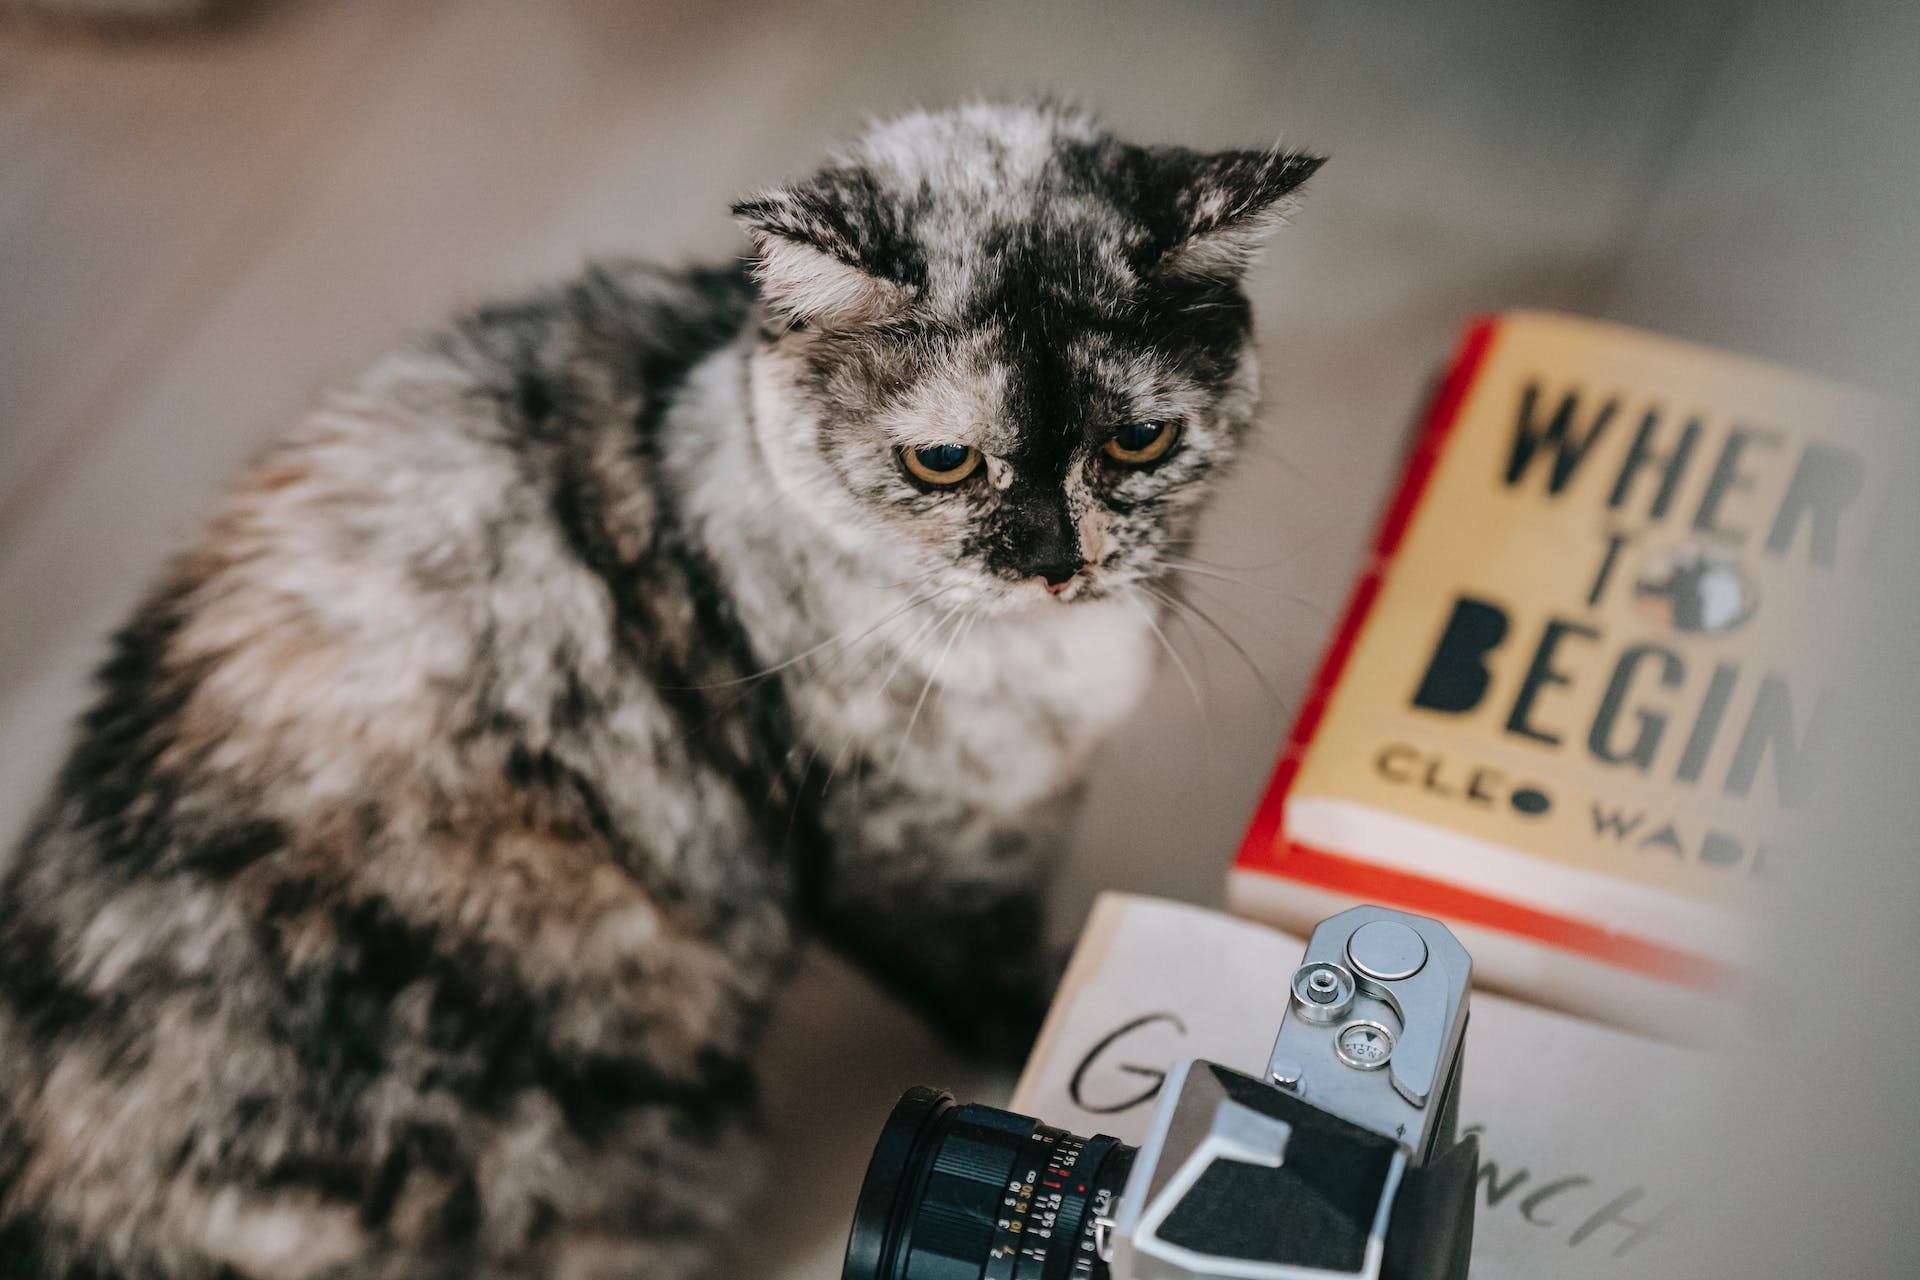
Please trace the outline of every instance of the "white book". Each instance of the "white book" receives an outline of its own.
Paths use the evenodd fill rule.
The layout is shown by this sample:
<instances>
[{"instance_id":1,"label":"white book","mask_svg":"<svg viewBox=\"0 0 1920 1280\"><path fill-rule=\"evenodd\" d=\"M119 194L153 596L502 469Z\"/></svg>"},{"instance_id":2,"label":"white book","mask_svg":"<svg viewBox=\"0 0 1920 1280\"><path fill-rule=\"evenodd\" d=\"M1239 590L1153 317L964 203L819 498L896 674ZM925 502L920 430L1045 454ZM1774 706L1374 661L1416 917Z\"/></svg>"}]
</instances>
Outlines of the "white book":
<instances>
[{"instance_id":1,"label":"white book","mask_svg":"<svg viewBox=\"0 0 1920 1280\"><path fill-rule=\"evenodd\" d=\"M1461 1113L1462 1126L1479 1132L1481 1158L1472 1271L1473 1280L1570 1280L1637 1277L1684 1269L1705 1219L1690 1211L1691 1159L1677 1148L1696 1123L1708 1061L1700 1053L1478 991L1471 995ZM1162 1075L1175 1061L1199 1056L1256 1075L1263 1070L1286 1007L1286 983L1305 946L1300 938L1208 910L1146 897L1108 893L1098 899L1011 1103L1013 1109L1082 1134L1104 1133L1138 1144L1149 1121Z\"/></svg>"}]
</instances>

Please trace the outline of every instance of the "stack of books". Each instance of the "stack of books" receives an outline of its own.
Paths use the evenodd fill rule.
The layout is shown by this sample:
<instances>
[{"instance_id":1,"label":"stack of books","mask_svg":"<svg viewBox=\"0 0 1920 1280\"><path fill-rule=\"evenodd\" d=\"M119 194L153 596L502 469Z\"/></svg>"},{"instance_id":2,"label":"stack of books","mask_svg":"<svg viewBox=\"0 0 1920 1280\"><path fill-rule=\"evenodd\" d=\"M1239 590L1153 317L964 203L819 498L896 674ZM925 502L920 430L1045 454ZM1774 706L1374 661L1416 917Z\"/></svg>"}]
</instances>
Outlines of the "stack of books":
<instances>
[{"instance_id":1,"label":"stack of books","mask_svg":"<svg viewBox=\"0 0 1920 1280\"><path fill-rule=\"evenodd\" d=\"M1363 900L1445 919L1471 950L1482 982L1581 1014L1673 1032L1700 1016L1698 993L1740 990L1758 904L1782 859L1819 853L1795 846L1790 819L1837 746L1825 737L1836 700L1826 643L1850 593L1872 577L1888 519L1899 517L1891 404L1802 373L1602 323L1519 312L1473 323L1439 386L1384 520L1231 873L1233 909L1305 933L1318 919Z\"/></svg>"}]
</instances>

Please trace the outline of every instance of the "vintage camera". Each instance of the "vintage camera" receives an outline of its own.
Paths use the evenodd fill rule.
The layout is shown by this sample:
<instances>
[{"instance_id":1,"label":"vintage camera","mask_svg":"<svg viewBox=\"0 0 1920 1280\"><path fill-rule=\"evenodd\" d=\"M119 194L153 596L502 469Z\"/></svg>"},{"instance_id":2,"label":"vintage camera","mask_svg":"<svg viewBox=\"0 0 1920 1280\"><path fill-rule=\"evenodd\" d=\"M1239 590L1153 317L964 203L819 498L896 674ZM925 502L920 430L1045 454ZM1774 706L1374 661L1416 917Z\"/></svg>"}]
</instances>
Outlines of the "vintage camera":
<instances>
[{"instance_id":1,"label":"vintage camera","mask_svg":"<svg viewBox=\"0 0 1920 1280\"><path fill-rule=\"evenodd\" d=\"M1477 1159L1475 1139L1456 1135L1471 958L1443 924L1369 905L1330 917L1318 926L1289 982L1288 1008L1262 1079L1201 1059L1180 1064L1167 1076L1146 1140L1136 1149L1107 1136L1084 1138L993 1107L957 1104L950 1094L917 1087L900 1099L879 1138L857 1204L842 1280L1296 1280L1365 1277L1387 1280L1465 1280L1471 1239Z\"/></svg>"}]
</instances>

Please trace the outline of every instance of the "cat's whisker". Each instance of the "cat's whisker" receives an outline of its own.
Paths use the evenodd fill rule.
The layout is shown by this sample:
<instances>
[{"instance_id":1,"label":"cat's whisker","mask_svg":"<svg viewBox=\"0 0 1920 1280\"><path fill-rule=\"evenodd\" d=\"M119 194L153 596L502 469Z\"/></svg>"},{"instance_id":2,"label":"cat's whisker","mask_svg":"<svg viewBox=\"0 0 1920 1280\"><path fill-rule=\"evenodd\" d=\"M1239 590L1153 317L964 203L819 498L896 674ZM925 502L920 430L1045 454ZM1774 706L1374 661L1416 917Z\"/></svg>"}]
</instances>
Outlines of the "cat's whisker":
<instances>
[{"instance_id":1,"label":"cat's whisker","mask_svg":"<svg viewBox=\"0 0 1920 1280\"><path fill-rule=\"evenodd\" d=\"M885 692L910 658L915 655L936 629L957 615L950 612L945 614L936 613L935 617L927 620L909 636L903 644L900 652L878 688L877 696L884 698Z\"/></svg>"},{"instance_id":2,"label":"cat's whisker","mask_svg":"<svg viewBox=\"0 0 1920 1280\"><path fill-rule=\"evenodd\" d=\"M1164 619L1170 626L1176 624L1187 639L1193 663L1197 670L1203 694L1211 702L1213 688L1205 639L1190 617L1185 614L1168 608Z\"/></svg>"},{"instance_id":3,"label":"cat's whisker","mask_svg":"<svg viewBox=\"0 0 1920 1280\"><path fill-rule=\"evenodd\" d=\"M797 773L790 773L788 767L805 744L796 741L788 750L782 758L778 768L772 771L764 803L770 804L783 778L796 778L802 787L812 767L817 748L809 752L807 761Z\"/></svg>"},{"instance_id":4,"label":"cat's whisker","mask_svg":"<svg viewBox=\"0 0 1920 1280\"><path fill-rule=\"evenodd\" d=\"M943 614L936 612L935 617L925 621L904 640L894 662L875 690L876 699L884 700L891 685L908 661L928 644L941 625L956 616L951 612ZM823 797L831 786L859 730L857 720L848 730L837 749L826 780L822 784L821 793ZM873 666L880 665L877 659Z\"/></svg>"},{"instance_id":5,"label":"cat's whisker","mask_svg":"<svg viewBox=\"0 0 1920 1280\"><path fill-rule=\"evenodd\" d=\"M683 686L661 685L663 689L682 691L696 690L707 691L751 683L790 668L827 648L843 643L848 646L855 644L871 635L889 622L956 589L958 584L954 584L928 595L917 598L891 611L849 640L844 637L860 623L852 624L838 633L785 660L744 676L706 684Z\"/></svg>"},{"instance_id":6,"label":"cat's whisker","mask_svg":"<svg viewBox=\"0 0 1920 1280\"><path fill-rule=\"evenodd\" d=\"M1163 591L1143 584L1143 589L1175 610L1188 614L1206 625L1218 635L1239 658L1270 700L1290 719L1293 713L1291 707L1280 695L1243 646L1222 624L1196 605L1175 593Z\"/></svg>"},{"instance_id":7,"label":"cat's whisker","mask_svg":"<svg viewBox=\"0 0 1920 1280\"><path fill-rule=\"evenodd\" d=\"M805 763L797 773L788 773L786 766L801 745L796 743L779 770L774 773L765 803L770 805L780 782L784 777L791 780L793 792L785 835L786 840L790 843L808 794L809 782L819 754L819 747L817 743L809 749Z\"/></svg>"},{"instance_id":8,"label":"cat's whisker","mask_svg":"<svg viewBox=\"0 0 1920 1280\"><path fill-rule=\"evenodd\" d=\"M1284 591L1276 593L1278 598L1301 608L1312 614L1324 622L1330 623L1334 620L1332 612L1318 602L1298 592Z\"/></svg>"},{"instance_id":9,"label":"cat's whisker","mask_svg":"<svg viewBox=\"0 0 1920 1280\"><path fill-rule=\"evenodd\" d=\"M1323 622L1332 623L1332 615L1325 605L1295 591L1267 591L1267 595L1279 603L1290 604L1302 608ZM1239 612L1235 602L1209 590L1207 597ZM1201 591L1200 583L1186 583L1196 591ZM1243 611L1239 618L1247 618Z\"/></svg>"},{"instance_id":10,"label":"cat's whisker","mask_svg":"<svg viewBox=\"0 0 1920 1280\"><path fill-rule=\"evenodd\" d=\"M806 762L797 775L794 799L789 815L788 830L790 834L810 793L824 804L861 728L856 719L843 736L832 754L826 776L815 790L811 785L813 771L820 761L826 745L824 741L816 741L809 750ZM903 652L880 686L882 693L920 637L946 616L936 611L934 617L920 621L902 643ZM815 674L823 675L856 652L864 635L850 640L828 659ZM871 634L886 622L932 602L940 592L912 603L884 618L865 634ZM876 669L886 656L884 651L869 665ZM776 777L775 786L769 788L769 800L779 781Z\"/></svg>"},{"instance_id":11,"label":"cat's whisker","mask_svg":"<svg viewBox=\"0 0 1920 1280\"><path fill-rule=\"evenodd\" d=\"M879 589L889 591L920 587L942 574L943 569L933 569L921 574L884 585Z\"/></svg>"},{"instance_id":12,"label":"cat's whisker","mask_svg":"<svg viewBox=\"0 0 1920 1280\"><path fill-rule=\"evenodd\" d=\"M1243 577L1216 569L1203 563L1174 557L1160 556L1157 560L1158 566L1173 572L1217 581L1271 596L1280 596L1284 594L1280 589L1251 581Z\"/></svg>"},{"instance_id":13,"label":"cat's whisker","mask_svg":"<svg viewBox=\"0 0 1920 1280\"><path fill-rule=\"evenodd\" d=\"M935 617L922 621L906 634L906 639L895 638L891 643L897 647L909 647L931 623L946 615L935 603L943 591L916 602L911 608L899 611L866 632L849 640L823 662L813 673L815 678L825 675L856 654L869 649L879 650L871 665L876 666L885 659L888 643L876 634L886 622L898 622L905 626L905 620L914 610L931 606ZM870 639L872 644L862 644Z\"/></svg>"},{"instance_id":14,"label":"cat's whisker","mask_svg":"<svg viewBox=\"0 0 1920 1280\"><path fill-rule=\"evenodd\" d=\"M1200 748L1208 760L1213 760L1213 718L1206 711L1212 687L1204 694L1177 646L1154 617L1154 610L1141 604L1140 613L1177 669L1194 705L1194 715L1200 724ZM1194 659L1204 663L1206 654L1195 631L1185 617L1170 611L1166 615L1177 619L1187 631L1187 636L1194 649Z\"/></svg>"},{"instance_id":15,"label":"cat's whisker","mask_svg":"<svg viewBox=\"0 0 1920 1280\"><path fill-rule=\"evenodd\" d=\"M733 711L751 692L749 686L816 652L824 645L833 643L851 630L850 626L837 635L784 663L746 677L699 686L660 686L664 688L689 688L707 691L735 688L738 692L730 699L715 707L702 724L703 728L715 723L720 717ZM943 591L912 601L884 617L865 632L848 640L812 673L816 678L829 672L839 663L857 651L859 643L884 625L938 599Z\"/></svg>"},{"instance_id":16,"label":"cat's whisker","mask_svg":"<svg viewBox=\"0 0 1920 1280\"><path fill-rule=\"evenodd\" d=\"M1210 723L1200 691L1191 671L1153 615L1152 610L1139 602L1139 597L1135 595L1127 597L1135 607L1173 663L1188 691L1196 713L1204 726Z\"/></svg>"},{"instance_id":17,"label":"cat's whisker","mask_svg":"<svg viewBox=\"0 0 1920 1280\"><path fill-rule=\"evenodd\" d=\"M1201 574L1186 568L1169 564L1163 561L1161 566L1183 577L1191 575L1198 580L1184 584L1188 589L1205 592L1207 598L1230 610L1243 622L1252 622L1251 618L1240 606L1240 602L1220 592L1206 590L1204 583L1209 585L1215 580L1258 591L1276 601L1295 605L1325 621L1331 622L1331 615L1321 606L1298 593L1263 587L1219 574Z\"/></svg>"},{"instance_id":18,"label":"cat's whisker","mask_svg":"<svg viewBox=\"0 0 1920 1280\"><path fill-rule=\"evenodd\" d=\"M1270 437L1257 434L1245 447L1246 456L1277 466L1286 472L1301 485L1311 487L1314 481L1305 471L1279 450L1278 443Z\"/></svg>"},{"instance_id":19,"label":"cat's whisker","mask_svg":"<svg viewBox=\"0 0 1920 1280\"><path fill-rule=\"evenodd\" d=\"M955 627L930 666L927 678L915 703L889 769L890 776L895 776L907 750L912 732L934 686L941 668L963 633L969 632L981 614L977 609L962 615L964 621Z\"/></svg>"},{"instance_id":20,"label":"cat's whisker","mask_svg":"<svg viewBox=\"0 0 1920 1280\"><path fill-rule=\"evenodd\" d=\"M1245 572L1261 572L1281 568L1291 564L1322 543L1336 531L1333 525L1325 524L1279 559L1256 564L1226 564L1202 561L1213 568ZM1176 550L1189 549L1203 544L1212 545L1211 540L1197 537L1169 540L1165 545Z\"/></svg>"},{"instance_id":21,"label":"cat's whisker","mask_svg":"<svg viewBox=\"0 0 1920 1280\"><path fill-rule=\"evenodd\" d=\"M857 735L856 730L850 729L844 736L830 763L828 775L821 785L820 794L824 800L847 758Z\"/></svg>"}]
</instances>

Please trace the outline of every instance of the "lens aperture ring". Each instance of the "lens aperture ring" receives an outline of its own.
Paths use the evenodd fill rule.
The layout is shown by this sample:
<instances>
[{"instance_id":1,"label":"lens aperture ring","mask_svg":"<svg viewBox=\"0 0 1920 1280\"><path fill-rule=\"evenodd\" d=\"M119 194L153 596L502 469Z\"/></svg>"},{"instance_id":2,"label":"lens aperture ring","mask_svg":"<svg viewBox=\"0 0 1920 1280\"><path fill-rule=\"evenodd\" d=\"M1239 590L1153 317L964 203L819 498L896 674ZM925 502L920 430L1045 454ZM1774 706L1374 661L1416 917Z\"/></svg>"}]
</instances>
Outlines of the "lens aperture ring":
<instances>
[{"instance_id":1,"label":"lens aperture ring","mask_svg":"<svg viewBox=\"0 0 1920 1280\"><path fill-rule=\"evenodd\" d=\"M1015 1157L982 1280L1090 1280L1105 1273L1093 1243L1096 1200L1110 1203L1131 1163L1132 1151L1108 1136L1084 1138L1050 1126L1036 1125Z\"/></svg>"},{"instance_id":2,"label":"lens aperture ring","mask_svg":"<svg viewBox=\"0 0 1920 1280\"><path fill-rule=\"evenodd\" d=\"M901 1100L881 1137L862 1192L849 1242L844 1280L1105 1280L1106 1268L1095 1246L1095 1220L1109 1212L1135 1153L1111 1137L1083 1138L1014 1113L978 1105L954 1106L950 1094L914 1089Z\"/></svg>"}]
</instances>

